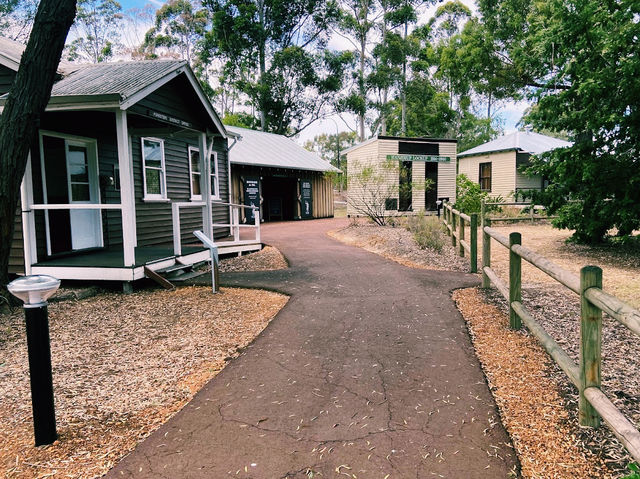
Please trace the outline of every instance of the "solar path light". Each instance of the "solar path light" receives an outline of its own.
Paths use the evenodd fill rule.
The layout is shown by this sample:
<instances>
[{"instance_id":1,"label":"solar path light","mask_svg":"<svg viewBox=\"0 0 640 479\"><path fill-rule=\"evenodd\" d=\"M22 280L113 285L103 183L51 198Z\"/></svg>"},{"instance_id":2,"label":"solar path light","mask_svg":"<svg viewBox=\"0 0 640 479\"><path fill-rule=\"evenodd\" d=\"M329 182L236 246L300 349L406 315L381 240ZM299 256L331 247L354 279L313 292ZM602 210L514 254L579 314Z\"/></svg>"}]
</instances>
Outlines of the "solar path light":
<instances>
[{"instance_id":1,"label":"solar path light","mask_svg":"<svg viewBox=\"0 0 640 479\"><path fill-rule=\"evenodd\" d=\"M35 444L37 446L53 443L57 438L54 403L51 360L49 331L47 307L47 299L52 296L59 287L61 280L45 275L35 275L18 278L7 285L9 292L24 302L29 365L30 375Z\"/></svg>"}]
</instances>

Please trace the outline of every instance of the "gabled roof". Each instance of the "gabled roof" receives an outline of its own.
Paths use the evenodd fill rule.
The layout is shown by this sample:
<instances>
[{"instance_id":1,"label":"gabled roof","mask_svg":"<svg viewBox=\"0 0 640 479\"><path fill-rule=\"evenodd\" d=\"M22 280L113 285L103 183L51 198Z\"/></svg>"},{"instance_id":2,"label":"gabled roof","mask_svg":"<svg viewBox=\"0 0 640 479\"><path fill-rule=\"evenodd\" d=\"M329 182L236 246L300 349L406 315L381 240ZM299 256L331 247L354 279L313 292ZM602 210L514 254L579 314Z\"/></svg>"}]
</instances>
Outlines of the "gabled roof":
<instances>
[{"instance_id":1,"label":"gabled roof","mask_svg":"<svg viewBox=\"0 0 640 479\"><path fill-rule=\"evenodd\" d=\"M494 152L514 150L521 152L533 154L540 154L558 148L572 146L571 142L566 141L529 131L518 131L503 136L458 154L458 158L481 155Z\"/></svg>"},{"instance_id":2,"label":"gabled roof","mask_svg":"<svg viewBox=\"0 0 640 479\"><path fill-rule=\"evenodd\" d=\"M14 71L18 70L21 58L25 48L25 45L15 41L0 36L0 64ZM61 75L71 64L65 61L61 61L57 71Z\"/></svg>"},{"instance_id":3,"label":"gabled roof","mask_svg":"<svg viewBox=\"0 0 640 479\"><path fill-rule=\"evenodd\" d=\"M339 170L313 153L305 149L292 140L284 136L270 133L232 126L225 126L231 136L239 136L240 140L230 151L230 163L235 164L268 167L327 172L339 172Z\"/></svg>"},{"instance_id":4,"label":"gabled roof","mask_svg":"<svg viewBox=\"0 0 640 479\"><path fill-rule=\"evenodd\" d=\"M47 110L76 110L81 108L102 107L118 108L125 110L179 75L184 74L194 90L215 127L224 138L227 134L225 128L186 61L168 60L151 60L90 64L73 64L66 62L61 62L57 72L63 77L54 84ZM10 40L0 37L0 64L13 65L17 71L24 46ZM6 94L0 97L0 107L4 106Z\"/></svg>"}]
</instances>

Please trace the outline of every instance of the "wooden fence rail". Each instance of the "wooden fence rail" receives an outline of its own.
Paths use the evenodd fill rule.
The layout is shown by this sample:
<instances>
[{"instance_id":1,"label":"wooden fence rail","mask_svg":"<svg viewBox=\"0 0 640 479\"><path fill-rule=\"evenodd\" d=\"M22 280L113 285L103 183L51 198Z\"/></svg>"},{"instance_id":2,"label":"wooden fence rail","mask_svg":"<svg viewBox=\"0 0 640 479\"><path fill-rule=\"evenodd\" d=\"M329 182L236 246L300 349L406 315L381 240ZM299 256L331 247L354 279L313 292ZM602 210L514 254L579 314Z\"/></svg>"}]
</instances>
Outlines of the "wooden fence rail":
<instances>
[{"instance_id":1,"label":"wooden fence rail","mask_svg":"<svg viewBox=\"0 0 640 479\"><path fill-rule=\"evenodd\" d=\"M562 268L543 256L523 246L520 233L511 233L508 238L491 227L492 218L482 214L480 227L483 239L482 270L482 287L487 288L493 285L508 302L511 329L521 329L521 322L538 340L546 351L564 372L579 391L579 421L582 426L599 427L601 418L626 448L635 461L640 462L640 432L622 413L601 390L601 365L602 315L603 311L640 337L640 312L616 297L602 290L602 269L596 266L584 266L578 276ZM521 263L523 259L580 296L581 310L580 337L580 355L578 365L571 358L534 318L522 303L521 295L522 273ZM454 247L458 244L460 257L469 252L472 272L477 272L477 256L478 230L477 215L465 215L445 202L443 218ZM491 239L509 250L509 282L502 280L491 267ZM465 238L465 223L470 226L469 243Z\"/></svg>"}]
</instances>

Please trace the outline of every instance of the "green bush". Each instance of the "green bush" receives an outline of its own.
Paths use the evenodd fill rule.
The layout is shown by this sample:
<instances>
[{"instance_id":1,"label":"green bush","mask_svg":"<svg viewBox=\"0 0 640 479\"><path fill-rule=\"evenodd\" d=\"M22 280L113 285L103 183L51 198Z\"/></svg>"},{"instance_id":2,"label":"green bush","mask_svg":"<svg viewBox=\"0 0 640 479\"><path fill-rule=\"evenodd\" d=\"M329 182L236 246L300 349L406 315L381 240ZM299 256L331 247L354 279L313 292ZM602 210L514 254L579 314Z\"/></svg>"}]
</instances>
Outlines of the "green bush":
<instances>
[{"instance_id":1,"label":"green bush","mask_svg":"<svg viewBox=\"0 0 640 479\"><path fill-rule=\"evenodd\" d=\"M415 215L408 218L407 225L407 229L412 233L414 238L421 249L431 249L439 253L441 252L445 244L446 238L444 232L442 223L436 217L430 216L426 216L422 210Z\"/></svg>"},{"instance_id":2,"label":"green bush","mask_svg":"<svg viewBox=\"0 0 640 479\"><path fill-rule=\"evenodd\" d=\"M472 181L464 174L459 174L456 179L457 195L457 200L454 206L457 210L467 214L476 213L480 213L481 209L482 201L487 201L489 197L488 193L481 190L479 184Z\"/></svg>"}]
</instances>

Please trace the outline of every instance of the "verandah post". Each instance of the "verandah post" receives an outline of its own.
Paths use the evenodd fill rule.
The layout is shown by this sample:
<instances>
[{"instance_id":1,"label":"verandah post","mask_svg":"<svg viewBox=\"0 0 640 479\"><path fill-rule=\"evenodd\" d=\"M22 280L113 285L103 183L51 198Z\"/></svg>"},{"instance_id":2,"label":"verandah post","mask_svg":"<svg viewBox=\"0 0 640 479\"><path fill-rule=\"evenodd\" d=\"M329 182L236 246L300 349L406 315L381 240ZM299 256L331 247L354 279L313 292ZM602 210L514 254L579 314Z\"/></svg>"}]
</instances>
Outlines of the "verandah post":
<instances>
[{"instance_id":1,"label":"verandah post","mask_svg":"<svg viewBox=\"0 0 640 479\"><path fill-rule=\"evenodd\" d=\"M597 412L584 396L584 390L589 387L601 387L601 359L602 311L588 301L585 295L586 290L593 287L602 289L602 269L596 266L584 266L580 272L581 307L580 348L580 384L579 407L579 421L581 426L600 427L600 418Z\"/></svg>"},{"instance_id":2,"label":"verandah post","mask_svg":"<svg viewBox=\"0 0 640 479\"><path fill-rule=\"evenodd\" d=\"M490 227L492 221L488 218L484 218L484 224L482 227L483 247L482 258L482 288L489 288L491 284L489 278L486 274L484 270L485 266L490 268L491 263L490 259L491 255L491 238L489 234L484 231L484 227Z\"/></svg>"},{"instance_id":3,"label":"verandah post","mask_svg":"<svg viewBox=\"0 0 640 479\"><path fill-rule=\"evenodd\" d=\"M510 328L516 330L521 328L521 320L515 311L512 306L513 302L521 302L521 257L513 251L513 245L521 245L521 234L517 232L512 232L509 236L510 253L509 266L510 273L509 276L509 306Z\"/></svg>"},{"instance_id":4,"label":"verandah post","mask_svg":"<svg viewBox=\"0 0 640 479\"><path fill-rule=\"evenodd\" d=\"M477 241L478 235L477 228L478 224L477 219L477 212L470 215L471 220L470 223L470 267L471 273L477 273Z\"/></svg>"}]
</instances>

